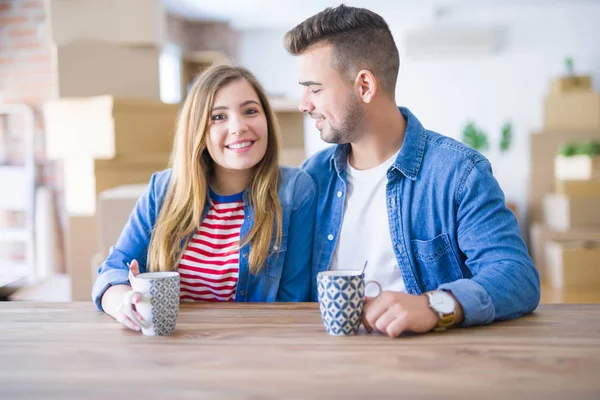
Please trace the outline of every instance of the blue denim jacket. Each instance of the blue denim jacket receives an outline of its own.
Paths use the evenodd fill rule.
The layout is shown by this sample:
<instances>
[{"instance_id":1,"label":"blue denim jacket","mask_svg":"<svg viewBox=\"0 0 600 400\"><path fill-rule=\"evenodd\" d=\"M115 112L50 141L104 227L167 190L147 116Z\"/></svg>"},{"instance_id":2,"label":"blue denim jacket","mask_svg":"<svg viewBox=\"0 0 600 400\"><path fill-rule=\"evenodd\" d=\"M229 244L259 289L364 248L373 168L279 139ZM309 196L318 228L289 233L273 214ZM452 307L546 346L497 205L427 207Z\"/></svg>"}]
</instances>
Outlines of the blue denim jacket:
<instances>
[{"instance_id":1,"label":"blue denim jacket","mask_svg":"<svg viewBox=\"0 0 600 400\"><path fill-rule=\"evenodd\" d=\"M250 274L248 260L251 243L240 248L239 275L235 298L236 302L310 301L310 280L312 244L316 207L316 186L308 174L297 168L281 167L281 181L279 192L283 220L281 245L274 249L257 276ZM138 260L141 272L146 272L147 254L151 232L163 202L171 176L171 170L166 170L153 175L147 189L138 201L115 246L111 248L109 256L98 269L98 276L92 290L92 298L97 308L101 311L101 297L110 285L129 284L127 263L134 259ZM244 237L249 231L253 223L253 213L245 193L244 198L244 210L246 218L241 228L240 236ZM209 211L208 203L203 215Z\"/></svg>"},{"instance_id":2,"label":"blue denim jacket","mask_svg":"<svg viewBox=\"0 0 600 400\"><path fill-rule=\"evenodd\" d=\"M425 129L408 109L401 107L400 111L407 122L405 139L397 159L387 172L387 208L390 224L389 229L397 261L408 293L417 294L436 289L449 290L460 303L464 311L464 326L486 324L498 319L511 319L529 313L537 307L540 297L539 277L522 239L515 215L506 207L504 195L492 173L490 162L479 153L452 139ZM313 255L312 281L314 285L317 272L329 269L340 232L346 193L346 168L350 145L338 145L327 148L305 161L303 167L315 180L319 197L317 209ZM316 299L316 289L312 287L312 297Z\"/></svg>"}]
</instances>

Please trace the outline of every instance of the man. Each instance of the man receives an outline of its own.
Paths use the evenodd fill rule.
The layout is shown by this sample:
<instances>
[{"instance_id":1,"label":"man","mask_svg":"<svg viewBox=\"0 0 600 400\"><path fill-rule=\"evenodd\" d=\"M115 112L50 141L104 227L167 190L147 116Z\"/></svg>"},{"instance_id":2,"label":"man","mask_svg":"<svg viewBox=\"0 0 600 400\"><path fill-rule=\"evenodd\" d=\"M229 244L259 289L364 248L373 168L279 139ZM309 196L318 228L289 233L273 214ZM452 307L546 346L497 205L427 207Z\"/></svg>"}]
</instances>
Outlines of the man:
<instances>
[{"instance_id":1,"label":"man","mask_svg":"<svg viewBox=\"0 0 600 400\"><path fill-rule=\"evenodd\" d=\"M307 19L286 34L285 43L288 51L300 59L300 84L305 87L300 109L312 117L324 141L338 144L320 152L306 161L303 167L317 182L319 194L313 258L313 286L318 272L329 269L360 269L367 260L366 280L377 280L385 291L377 297L367 297L363 314L363 323L368 331L377 330L394 337L406 331L419 332L442 330L454 325L471 326L522 316L534 310L539 302L539 277L520 235L516 218L506 206L503 193L494 177L488 160L477 152L449 138L425 129L414 115L406 108L396 106L395 89L399 66L398 51L388 26L382 17L367 9L342 6L327 9ZM316 288L312 295L316 301Z\"/></svg>"}]
</instances>

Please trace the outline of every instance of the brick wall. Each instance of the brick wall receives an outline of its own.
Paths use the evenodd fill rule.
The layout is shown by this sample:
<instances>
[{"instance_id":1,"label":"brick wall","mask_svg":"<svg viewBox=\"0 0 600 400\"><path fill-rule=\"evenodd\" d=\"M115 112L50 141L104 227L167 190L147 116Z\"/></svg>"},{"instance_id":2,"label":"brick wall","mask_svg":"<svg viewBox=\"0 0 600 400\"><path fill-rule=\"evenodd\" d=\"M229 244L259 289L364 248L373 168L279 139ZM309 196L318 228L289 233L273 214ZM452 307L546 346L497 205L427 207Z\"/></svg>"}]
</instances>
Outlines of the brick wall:
<instances>
[{"instance_id":1,"label":"brick wall","mask_svg":"<svg viewBox=\"0 0 600 400\"><path fill-rule=\"evenodd\" d=\"M46 160L44 152L44 131L42 115L42 106L45 101L56 98L58 88L53 57L53 50L47 27L45 4L43 0L0 0L0 104L25 103L33 108L35 115L36 159L38 166L38 182L42 185L48 185L60 193L62 184L56 163ZM4 159L0 162L11 163L22 163L23 151L23 134L19 132L19 121L8 121L1 125L3 142L0 144L3 148L0 154ZM21 218L17 215L4 213L0 218L0 225L18 224ZM13 256L23 251L13 245L10 252ZM9 252L5 246L3 252ZM55 204L61 204L59 199Z\"/></svg>"}]
</instances>

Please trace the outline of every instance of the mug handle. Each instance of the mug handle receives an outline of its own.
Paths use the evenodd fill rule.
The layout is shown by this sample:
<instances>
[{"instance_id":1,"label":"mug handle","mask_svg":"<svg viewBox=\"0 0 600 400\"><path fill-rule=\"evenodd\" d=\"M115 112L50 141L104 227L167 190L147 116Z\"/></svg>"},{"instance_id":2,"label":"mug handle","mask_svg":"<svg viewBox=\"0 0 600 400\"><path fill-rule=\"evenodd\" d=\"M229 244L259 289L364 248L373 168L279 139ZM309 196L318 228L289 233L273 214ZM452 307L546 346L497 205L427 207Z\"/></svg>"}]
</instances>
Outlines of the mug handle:
<instances>
[{"instance_id":1,"label":"mug handle","mask_svg":"<svg viewBox=\"0 0 600 400\"><path fill-rule=\"evenodd\" d=\"M377 297L383 292L382 287L379 282L372 280L373 281L369 281L365 282L365 291L366 293L366 289L369 284L374 284L378 287L379 291L377 295L375 296L373 296L373 298Z\"/></svg>"},{"instance_id":2,"label":"mug handle","mask_svg":"<svg viewBox=\"0 0 600 400\"><path fill-rule=\"evenodd\" d=\"M143 297L142 293L134 291L135 290L130 290L124 294L123 301L123 305L122 309L125 315L142 327L142 328L149 329L151 326L144 322L139 320L135 315L133 311L132 297L137 294Z\"/></svg>"}]
</instances>

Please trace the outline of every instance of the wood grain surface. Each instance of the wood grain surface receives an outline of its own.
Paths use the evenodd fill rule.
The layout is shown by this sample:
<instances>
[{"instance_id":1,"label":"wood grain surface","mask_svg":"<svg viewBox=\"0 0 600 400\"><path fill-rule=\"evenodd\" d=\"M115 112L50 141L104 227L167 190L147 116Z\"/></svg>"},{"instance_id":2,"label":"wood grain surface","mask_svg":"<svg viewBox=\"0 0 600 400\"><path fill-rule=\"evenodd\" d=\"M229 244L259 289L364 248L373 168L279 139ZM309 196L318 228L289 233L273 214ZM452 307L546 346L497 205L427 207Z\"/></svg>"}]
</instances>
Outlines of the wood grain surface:
<instances>
[{"instance_id":1,"label":"wood grain surface","mask_svg":"<svg viewBox=\"0 0 600 400\"><path fill-rule=\"evenodd\" d=\"M91 303L32 303L4 302L0 305L0 399L247 399L311 399L324 398L347 399L471 399L486 398L543 399L600 399L600 305L544 304L533 314L520 319L474 328L457 328L444 333L403 336L394 340L383 335L362 333L349 337L331 337L325 333L316 304L186 304L181 307L176 333L170 337L146 337L121 327L108 316L94 310Z\"/></svg>"}]
</instances>

